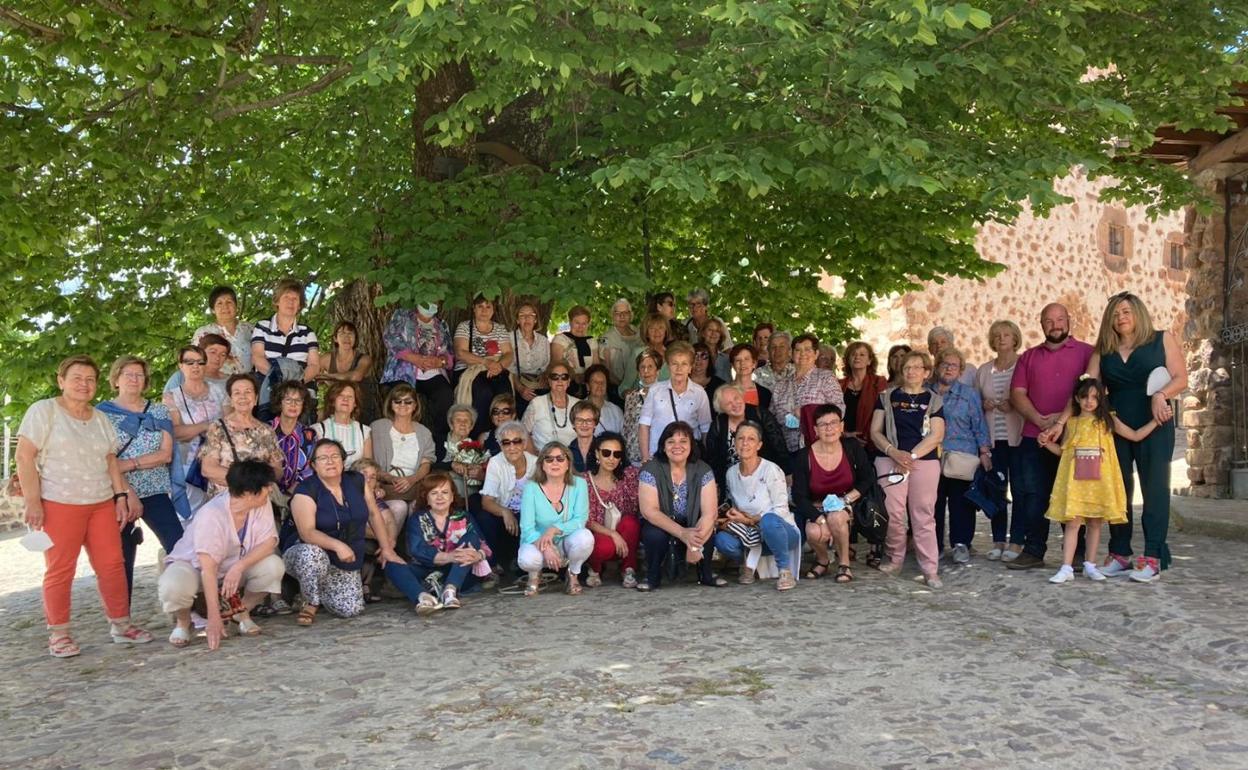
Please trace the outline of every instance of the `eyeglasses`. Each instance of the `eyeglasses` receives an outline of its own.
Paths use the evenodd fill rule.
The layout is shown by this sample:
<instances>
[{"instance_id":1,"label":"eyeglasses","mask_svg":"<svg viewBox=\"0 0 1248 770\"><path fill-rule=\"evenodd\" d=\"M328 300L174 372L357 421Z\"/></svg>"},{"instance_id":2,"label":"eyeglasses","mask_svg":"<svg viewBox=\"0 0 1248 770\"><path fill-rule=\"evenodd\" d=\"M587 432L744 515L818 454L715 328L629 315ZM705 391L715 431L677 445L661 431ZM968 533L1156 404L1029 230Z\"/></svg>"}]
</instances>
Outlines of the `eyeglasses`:
<instances>
[{"instance_id":1,"label":"eyeglasses","mask_svg":"<svg viewBox=\"0 0 1248 770\"><path fill-rule=\"evenodd\" d=\"M565 381L570 380L570 375L566 373L558 373L549 375L552 381Z\"/></svg>"},{"instance_id":2,"label":"eyeglasses","mask_svg":"<svg viewBox=\"0 0 1248 770\"><path fill-rule=\"evenodd\" d=\"M698 360L705 360L709 359L709 353L701 352L697 352L694 357Z\"/></svg>"},{"instance_id":3,"label":"eyeglasses","mask_svg":"<svg viewBox=\"0 0 1248 770\"><path fill-rule=\"evenodd\" d=\"M592 425L597 423L597 420L591 417L579 417L574 419L574 423L581 425Z\"/></svg>"},{"instance_id":4,"label":"eyeglasses","mask_svg":"<svg viewBox=\"0 0 1248 770\"><path fill-rule=\"evenodd\" d=\"M342 462L342 458L336 453L334 454L326 455L322 454L314 457L314 461L323 463Z\"/></svg>"},{"instance_id":5,"label":"eyeglasses","mask_svg":"<svg viewBox=\"0 0 1248 770\"><path fill-rule=\"evenodd\" d=\"M835 420L827 420L816 422L814 427L821 429L828 429L840 426L843 421L834 419Z\"/></svg>"},{"instance_id":6,"label":"eyeglasses","mask_svg":"<svg viewBox=\"0 0 1248 770\"><path fill-rule=\"evenodd\" d=\"M603 458L608 458L623 459L625 451L621 450L598 449L599 456Z\"/></svg>"},{"instance_id":7,"label":"eyeglasses","mask_svg":"<svg viewBox=\"0 0 1248 770\"><path fill-rule=\"evenodd\" d=\"M142 380L146 378L146 375L142 372L127 372L120 375L121 378L135 380Z\"/></svg>"},{"instance_id":8,"label":"eyeglasses","mask_svg":"<svg viewBox=\"0 0 1248 770\"><path fill-rule=\"evenodd\" d=\"M290 397L284 397L281 401L282 404L298 405L302 405L304 402L304 398L297 396L292 396Z\"/></svg>"},{"instance_id":9,"label":"eyeglasses","mask_svg":"<svg viewBox=\"0 0 1248 770\"><path fill-rule=\"evenodd\" d=\"M514 413L514 410L509 408L497 408L491 410L491 416L499 416L510 415Z\"/></svg>"},{"instance_id":10,"label":"eyeglasses","mask_svg":"<svg viewBox=\"0 0 1248 770\"><path fill-rule=\"evenodd\" d=\"M188 360L184 359L179 362L182 364L190 366L205 366L207 361L203 360Z\"/></svg>"},{"instance_id":11,"label":"eyeglasses","mask_svg":"<svg viewBox=\"0 0 1248 770\"><path fill-rule=\"evenodd\" d=\"M392 405L399 406L399 405L406 406L411 406L415 404L415 400L411 398L397 398L392 401Z\"/></svg>"},{"instance_id":12,"label":"eyeglasses","mask_svg":"<svg viewBox=\"0 0 1248 770\"><path fill-rule=\"evenodd\" d=\"M509 439L501 439L499 442L500 446L506 447L511 446L523 445L525 443L523 439L517 438L513 438Z\"/></svg>"},{"instance_id":13,"label":"eyeglasses","mask_svg":"<svg viewBox=\"0 0 1248 770\"><path fill-rule=\"evenodd\" d=\"M568 461L567 457L560 455L550 455L543 458L542 461L544 464L567 463Z\"/></svg>"}]
</instances>

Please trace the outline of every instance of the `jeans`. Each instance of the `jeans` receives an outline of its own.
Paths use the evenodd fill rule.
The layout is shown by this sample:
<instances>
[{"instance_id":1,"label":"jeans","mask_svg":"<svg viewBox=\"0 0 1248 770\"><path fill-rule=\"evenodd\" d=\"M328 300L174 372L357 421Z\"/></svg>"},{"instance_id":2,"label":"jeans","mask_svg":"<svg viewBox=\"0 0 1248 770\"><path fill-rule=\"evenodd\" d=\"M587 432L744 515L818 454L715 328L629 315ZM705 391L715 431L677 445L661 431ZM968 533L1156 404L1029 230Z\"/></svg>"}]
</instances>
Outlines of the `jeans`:
<instances>
[{"instance_id":1,"label":"jeans","mask_svg":"<svg viewBox=\"0 0 1248 770\"><path fill-rule=\"evenodd\" d=\"M170 553L183 533L183 527L168 493L141 498L143 509L141 520L155 533L166 554ZM133 575L137 549L137 545L143 541L137 523L127 524L121 533L121 538L127 585L131 593L133 588Z\"/></svg>"},{"instance_id":2,"label":"jeans","mask_svg":"<svg viewBox=\"0 0 1248 770\"><path fill-rule=\"evenodd\" d=\"M1006 440L995 441L991 456L994 471L1000 471L1006 474L1011 504L1009 514L1004 511L991 520L993 542L1007 542L1008 531L1008 543L1022 545L1025 539L1025 521L1019 512L1021 497L1019 488L1021 471L1021 454L1018 447L1011 447Z\"/></svg>"},{"instance_id":3,"label":"jeans","mask_svg":"<svg viewBox=\"0 0 1248 770\"><path fill-rule=\"evenodd\" d=\"M422 421L431 431L436 447L442 446L449 432L446 416L454 401L454 390L446 377L436 376L426 380L418 380L413 386L418 394L424 397L425 401Z\"/></svg>"},{"instance_id":4,"label":"jeans","mask_svg":"<svg viewBox=\"0 0 1248 770\"><path fill-rule=\"evenodd\" d=\"M950 478L942 475L939 483L937 500L935 508L935 521L938 549L943 553L945 546L945 534L946 508L948 512L948 544L953 545L970 545L975 533L975 517L977 509L965 499L964 495L971 485L970 481Z\"/></svg>"},{"instance_id":5,"label":"jeans","mask_svg":"<svg viewBox=\"0 0 1248 770\"><path fill-rule=\"evenodd\" d=\"M665 531L647 521L642 521L641 540L646 556L646 580L652 588L658 588L661 582L663 564L670 550L674 558L684 559L686 548L684 543L671 536ZM705 543L702 550L703 558L697 565L700 582L711 583L713 579L710 563L715 546L713 537Z\"/></svg>"},{"instance_id":6,"label":"jeans","mask_svg":"<svg viewBox=\"0 0 1248 770\"><path fill-rule=\"evenodd\" d=\"M758 526L763 540L763 553L773 555L779 570L793 570L792 551L800 547L801 542L797 528L775 514L770 512L763 515ZM714 537L714 546L726 559L740 564L744 562L748 551L740 539L735 535L727 531L718 531Z\"/></svg>"},{"instance_id":7,"label":"jeans","mask_svg":"<svg viewBox=\"0 0 1248 770\"><path fill-rule=\"evenodd\" d=\"M1024 437L1016 451L1019 456L1019 471L1014 515L1022 518L1022 527L1025 533L1023 552L1042 559L1046 553L1049 530L1049 521L1045 516L1056 477L1060 458L1039 445L1036 438Z\"/></svg>"},{"instance_id":8,"label":"jeans","mask_svg":"<svg viewBox=\"0 0 1248 770\"><path fill-rule=\"evenodd\" d=\"M476 584L477 579L472 573L472 567L468 565L452 564L426 566L411 562L401 565L390 562L385 565L384 572L391 583L403 593L408 600L414 603L419 601L420 593L431 590L426 580L433 575L439 575L441 588L454 587L460 596ZM479 549L480 543L470 538L464 542L469 542Z\"/></svg>"}]
</instances>

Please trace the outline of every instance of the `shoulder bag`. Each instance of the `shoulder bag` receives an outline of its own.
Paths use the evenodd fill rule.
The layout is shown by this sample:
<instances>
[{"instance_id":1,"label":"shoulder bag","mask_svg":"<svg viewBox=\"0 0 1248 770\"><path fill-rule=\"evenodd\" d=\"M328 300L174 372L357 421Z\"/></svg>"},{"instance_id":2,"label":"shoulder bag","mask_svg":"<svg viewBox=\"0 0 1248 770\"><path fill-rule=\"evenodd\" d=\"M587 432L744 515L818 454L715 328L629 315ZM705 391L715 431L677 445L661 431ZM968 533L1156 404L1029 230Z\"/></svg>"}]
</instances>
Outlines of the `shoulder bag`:
<instances>
[{"instance_id":1,"label":"shoulder bag","mask_svg":"<svg viewBox=\"0 0 1248 770\"><path fill-rule=\"evenodd\" d=\"M603 510L604 520L604 526L612 530L616 530L622 517L622 514L616 505L610 502L604 502L597 487L589 473L586 473L586 478L600 506Z\"/></svg>"}]
</instances>

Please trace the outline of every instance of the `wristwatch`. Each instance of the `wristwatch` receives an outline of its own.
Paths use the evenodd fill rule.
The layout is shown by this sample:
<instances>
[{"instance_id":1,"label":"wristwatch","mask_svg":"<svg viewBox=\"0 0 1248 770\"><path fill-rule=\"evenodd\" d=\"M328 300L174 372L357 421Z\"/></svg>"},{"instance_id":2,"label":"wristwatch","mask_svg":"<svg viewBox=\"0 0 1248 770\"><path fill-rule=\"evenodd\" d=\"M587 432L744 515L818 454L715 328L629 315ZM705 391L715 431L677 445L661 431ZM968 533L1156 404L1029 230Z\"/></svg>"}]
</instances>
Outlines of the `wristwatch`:
<instances>
[{"instance_id":1,"label":"wristwatch","mask_svg":"<svg viewBox=\"0 0 1248 770\"><path fill-rule=\"evenodd\" d=\"M913 452L910 453L910 458L911 460L915 460L919 459L917 455Z\"/></svg>"}]
</instances>

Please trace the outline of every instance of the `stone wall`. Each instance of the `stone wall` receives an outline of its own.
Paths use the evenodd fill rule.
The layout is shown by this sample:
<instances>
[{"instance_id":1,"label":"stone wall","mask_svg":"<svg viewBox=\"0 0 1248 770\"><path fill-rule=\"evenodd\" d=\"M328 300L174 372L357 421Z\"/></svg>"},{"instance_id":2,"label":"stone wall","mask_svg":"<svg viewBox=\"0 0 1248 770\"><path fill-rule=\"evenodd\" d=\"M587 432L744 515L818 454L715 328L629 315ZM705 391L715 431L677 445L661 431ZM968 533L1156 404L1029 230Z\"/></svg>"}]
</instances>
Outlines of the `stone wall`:
<instances>
[{"instance_id":1,"label":"stone wall","mask_svg":"<svg viewBox=\"0 0 1248 770\"><path fill-rule=\"evenodd\" d=\"M6 494L0 493L0 532L23 528L24 507L21 500L10 497Z\"/></svg>"}]
</instances>

